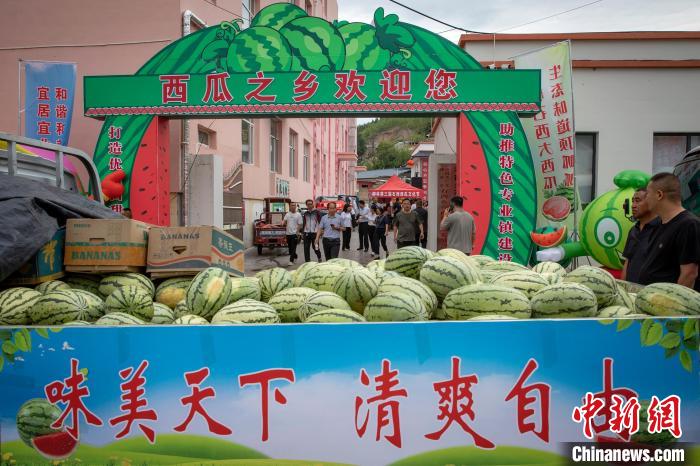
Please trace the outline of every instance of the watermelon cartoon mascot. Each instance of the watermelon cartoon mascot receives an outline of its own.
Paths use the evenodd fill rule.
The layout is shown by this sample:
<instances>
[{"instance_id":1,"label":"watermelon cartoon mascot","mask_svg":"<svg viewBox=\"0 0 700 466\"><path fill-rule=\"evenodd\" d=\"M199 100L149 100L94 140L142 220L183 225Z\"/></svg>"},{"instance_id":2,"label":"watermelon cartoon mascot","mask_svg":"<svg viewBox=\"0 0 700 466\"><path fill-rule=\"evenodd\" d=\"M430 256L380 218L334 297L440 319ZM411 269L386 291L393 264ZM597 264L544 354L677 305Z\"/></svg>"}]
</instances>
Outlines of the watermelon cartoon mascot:
<instances>
[{"instance_id":1,"label":"watermelon cartoon mascot","mask_svg":"<svg viewBox=\"0 0 700 466\"><path fill-rule=\"evenodd\" d=\"M590 256L605 267L614 270L621 270L623 266L622 254L627 240L628 233L634 224L634 220L631 214L631 200L636 190L647 185L650 178L648 174L634 170L626 170L617 174L613 180L618 189L610 191L594 199L586 208L578 223L580 241L566 243L536 252L537 261L550 261L559 262L571 259L575 257Z\"/></svg>"}]
</instances>

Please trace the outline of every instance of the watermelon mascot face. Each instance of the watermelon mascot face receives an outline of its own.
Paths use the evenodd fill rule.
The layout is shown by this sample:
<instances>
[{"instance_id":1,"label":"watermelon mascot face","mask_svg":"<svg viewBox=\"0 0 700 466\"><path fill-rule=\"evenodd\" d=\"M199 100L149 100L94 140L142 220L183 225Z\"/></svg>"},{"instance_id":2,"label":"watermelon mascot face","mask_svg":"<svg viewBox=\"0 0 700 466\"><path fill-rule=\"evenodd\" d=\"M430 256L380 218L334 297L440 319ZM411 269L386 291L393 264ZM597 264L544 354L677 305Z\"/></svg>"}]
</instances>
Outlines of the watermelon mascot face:
<instances>
[{"instance_id":1,"label":"watermelon mascot face","mask_svg":"<svg viewBox=\"0 0 700 466\"><path fill-rule=\"evenodd\" d=\"M625 210L625 204L631 205L631 200L636 189L646 186L650 177L645 173L634 170L627 170L619 173L614 179L614 183L619 188L596 198L586 207L578 224L580 238L579 242L566 243L561 246L545 249L536 253L537 261L551 261L560 262L575 257L590 256L602 265L611 269L620 270L623 266L622 253L626 244L628 235L635 221Z\"/></svg>"}]
</instances>

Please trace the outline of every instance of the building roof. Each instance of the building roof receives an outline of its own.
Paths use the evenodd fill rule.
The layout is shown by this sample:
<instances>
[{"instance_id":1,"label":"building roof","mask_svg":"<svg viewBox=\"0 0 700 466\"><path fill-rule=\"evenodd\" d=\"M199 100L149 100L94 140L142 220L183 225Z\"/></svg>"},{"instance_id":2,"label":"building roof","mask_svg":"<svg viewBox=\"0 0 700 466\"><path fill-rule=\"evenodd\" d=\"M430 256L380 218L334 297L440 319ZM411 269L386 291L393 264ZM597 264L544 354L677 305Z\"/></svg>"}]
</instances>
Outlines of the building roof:
<instances>
[{"instance_id":1,"label":"building roof","mask_svg":"<svg viewBox=\"0 0 700 466\"><path fill-rule=\"evenodd\" d=\"M478 34L474 33L466 34L462 34L459 40L459 46L463 47L467 42L482 41L503 41L534 41L589 40L694 40L700 40L700 31L633 31L629 32L589 32L567 33L535 33L513 34Z\"/></svg>"},{"instance_id":2,"label":"building roof","mask_svg":"<svg viewBox=\"0 0 700 466\"><path fill-rule=\"evenodd\" d=\"M368 170L356 174L357 180L361 180L381 178L388 178L395 175L400 175L404 173L410 172L410 168L392 168L388 169Z\"/></svg>"},{"instance_id":3,"label":"building roof","mask_svg":"<svg viewBox=\"0 0 700 466\"><path fill-rule=\"evenodd\" d=\"M426 157L431 155L434 151L434 144L431 140L430 142L422 142L418 144L412 153L410 157Z\"/></svg>"}]
</instances>

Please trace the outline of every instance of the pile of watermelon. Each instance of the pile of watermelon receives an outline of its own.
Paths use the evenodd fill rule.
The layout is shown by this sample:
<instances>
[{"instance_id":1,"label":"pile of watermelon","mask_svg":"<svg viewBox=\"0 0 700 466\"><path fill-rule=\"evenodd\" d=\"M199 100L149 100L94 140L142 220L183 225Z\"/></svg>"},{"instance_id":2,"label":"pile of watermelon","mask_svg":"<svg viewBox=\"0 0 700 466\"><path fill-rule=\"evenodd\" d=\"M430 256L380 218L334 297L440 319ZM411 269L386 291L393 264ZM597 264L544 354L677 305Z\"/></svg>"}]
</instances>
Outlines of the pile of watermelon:
<instances>
[{"instance_id":1,"label":"pile of watermelon","mask_svg":"<svg viewBox=\"0 0 700 466\"><path fill-rule=\"evenodd\" d=\"M700 316L700 293L676 284L660 283L633 289L598 267L582 266L568 272L558 264L544 261L531 269L513 262L499 262L488 256L468 256L456 250L444 249L435 253L415 246L399 249L384 260L371 261L366 267L352 260L339 258L322 263L310 262L291 272L281 268L266 269L253 277L232 278L223 270L212 266L193 277L169 278L157 284L138 272L103 276L71 275L63 279L40 284L35 288L15 287L0 292L0 325L120 325L173 324L178 325L354 322L377 321L386 322L440 320L491 320L537 318L638 318L648 316Z\"/></svg>"}]
</instances>

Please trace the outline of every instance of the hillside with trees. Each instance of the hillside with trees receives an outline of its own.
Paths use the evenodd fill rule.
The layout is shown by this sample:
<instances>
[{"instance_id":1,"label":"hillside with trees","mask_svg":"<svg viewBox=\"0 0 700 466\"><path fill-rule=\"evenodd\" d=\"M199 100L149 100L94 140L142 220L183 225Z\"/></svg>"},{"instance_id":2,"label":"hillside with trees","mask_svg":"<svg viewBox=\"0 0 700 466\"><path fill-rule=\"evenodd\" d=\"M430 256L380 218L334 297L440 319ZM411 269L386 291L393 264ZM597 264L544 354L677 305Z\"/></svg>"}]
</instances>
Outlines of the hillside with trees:
<instances>
[{"instance_id":1,"label":"hillside with trees","mask_svg":"<svg viewBox=\"0 0 700 466\"><path fill-rule=\"evenodd\" d=\"M403 166L410 157L414 146L418 143L427 139L431 131L432 117L390 117L388 118L379 118L365 124L358 126L358 148L359 164L364 165L369 169L393 168Z\"/></svg>"}]
</instances>

